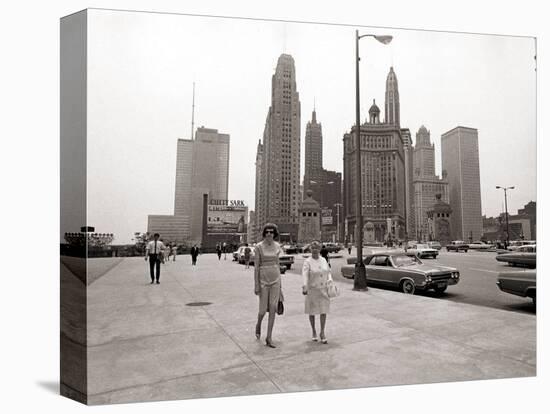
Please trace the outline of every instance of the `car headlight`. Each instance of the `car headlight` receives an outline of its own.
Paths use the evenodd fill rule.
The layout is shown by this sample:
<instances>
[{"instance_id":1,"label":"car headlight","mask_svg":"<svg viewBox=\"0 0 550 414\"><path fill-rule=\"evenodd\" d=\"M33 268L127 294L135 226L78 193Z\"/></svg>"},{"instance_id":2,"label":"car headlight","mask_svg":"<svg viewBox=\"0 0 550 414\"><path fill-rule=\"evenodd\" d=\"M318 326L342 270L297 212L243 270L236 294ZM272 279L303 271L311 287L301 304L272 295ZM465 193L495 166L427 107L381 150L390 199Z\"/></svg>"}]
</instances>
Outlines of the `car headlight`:
<instances>
[{"instance_id":1,"label":"car headlight","mask_svg":"<svg viewBox=\"0 0 550 414\"><path fill-rule=\"evenodd\" d=\"M429 275L427 275L426 278L426 282L431 282L432 280L431 276Z\"/></svg>"},{"instance_id":2,"label":"car headlight","mask_svg":"<svg viewBox=\"0 0 550 414\"><path fill-rule=\"evenodd\" d=\"M459 276L459 272L452 272L452 278L458 278Z\"/></svg>"}]
</instances>

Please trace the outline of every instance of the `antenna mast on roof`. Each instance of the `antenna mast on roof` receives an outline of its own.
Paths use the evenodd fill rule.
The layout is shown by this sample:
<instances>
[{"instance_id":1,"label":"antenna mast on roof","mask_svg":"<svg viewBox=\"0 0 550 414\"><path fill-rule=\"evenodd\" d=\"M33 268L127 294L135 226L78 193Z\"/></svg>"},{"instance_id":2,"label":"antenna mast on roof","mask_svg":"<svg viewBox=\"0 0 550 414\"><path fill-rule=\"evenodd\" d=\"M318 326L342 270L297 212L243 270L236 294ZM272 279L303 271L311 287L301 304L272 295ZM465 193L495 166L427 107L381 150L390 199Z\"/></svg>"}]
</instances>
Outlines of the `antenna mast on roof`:
<instances>
[{"instance_id":1,"label":"antenna mast on roof","mask_svg":"<svg viewBox=\"0 0 550 414\"><path fill-rule=\"evenodd\" d=\"M192 108L192 116L191 135L191 140L193 140L194 126L194 119L195 101L195 82L193 82L193 89Z\"/></svg>"}]
</instances>

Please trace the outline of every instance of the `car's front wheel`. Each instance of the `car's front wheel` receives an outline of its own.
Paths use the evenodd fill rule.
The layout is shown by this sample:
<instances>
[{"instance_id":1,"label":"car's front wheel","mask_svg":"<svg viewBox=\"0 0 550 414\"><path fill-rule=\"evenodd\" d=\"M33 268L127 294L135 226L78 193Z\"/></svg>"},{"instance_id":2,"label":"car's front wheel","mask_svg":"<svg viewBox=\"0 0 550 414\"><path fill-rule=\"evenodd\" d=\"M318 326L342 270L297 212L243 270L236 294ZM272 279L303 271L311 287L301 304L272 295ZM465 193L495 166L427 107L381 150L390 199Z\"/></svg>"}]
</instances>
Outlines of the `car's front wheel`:
<instances>
[{"instance_id":1,"label":"car's front wheel","mask_svg":"<svg viewBox=\"0 0 550 414\"><path fill-rule=\"evenodd\" d=\"M414 294L415 290L415 285L413 281L408 279L401 282L401 289L403 293L410 294Z\"/></svg>"}]
</instances>

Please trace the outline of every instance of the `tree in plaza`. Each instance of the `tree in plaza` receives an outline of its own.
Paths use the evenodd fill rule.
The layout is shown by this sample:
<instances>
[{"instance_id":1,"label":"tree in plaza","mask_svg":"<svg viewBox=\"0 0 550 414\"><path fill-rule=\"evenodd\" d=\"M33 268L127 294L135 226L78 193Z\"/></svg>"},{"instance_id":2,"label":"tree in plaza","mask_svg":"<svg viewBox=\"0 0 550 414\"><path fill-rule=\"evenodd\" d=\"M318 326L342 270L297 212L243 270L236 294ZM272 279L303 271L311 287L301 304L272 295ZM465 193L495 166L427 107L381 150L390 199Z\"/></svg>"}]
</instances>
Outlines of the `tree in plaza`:
<instances>
[{"instance_id":1,"label":"tree in plaza","mask_svg":"<svg viewBox=\"0 0 550 414\"><path fill-rule=\"evenodd\" d=\"M145 248L150 236L149 232L135 232L134 235L135 246L137 251L141 253L145 253Z\"/></svg>"}]
</instances>

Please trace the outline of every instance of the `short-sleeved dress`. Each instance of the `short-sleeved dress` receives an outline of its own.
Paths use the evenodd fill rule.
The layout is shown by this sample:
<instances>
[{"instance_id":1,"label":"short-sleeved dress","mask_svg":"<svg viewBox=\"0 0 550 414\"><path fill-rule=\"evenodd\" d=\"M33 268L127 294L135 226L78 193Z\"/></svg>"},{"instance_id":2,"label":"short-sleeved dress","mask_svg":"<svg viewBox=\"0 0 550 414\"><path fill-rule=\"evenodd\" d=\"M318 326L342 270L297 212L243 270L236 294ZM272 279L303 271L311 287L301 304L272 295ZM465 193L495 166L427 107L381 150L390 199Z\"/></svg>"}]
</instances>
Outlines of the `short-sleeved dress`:
<instances>
[{"instance_id":1,"label":"short-sleeved dress","mask_svg":"<svg viewBox=\"0 0 550 414\"><path fill-rule=\"evenodd\" d=\"M312 257L308 257L304 262L302 271L303 281L303 285L307 287L307 294L305 297L305 313L311 315L328 314L330 309L330 300L328 293L327 283L329 279L332 279L329 266L326 260L322 257L315 259Z\"/></svg>"},{"instance_id":2,"label":"short-sleeved dress","mask_svg":"<svg viewBox=\"0 0 550 414\"><path fill-rule=\"evenodd\" d=\"M262 313L269 310L270 303L276 309L279 299L281 287L280 271L279 262L280 246L275 242L270 246L263 242L256 245L255 252L254 265L258 270L259 275L255 283L259 283L260 290L259 299L259 312Z\"/></svg>"}]
</instances>

